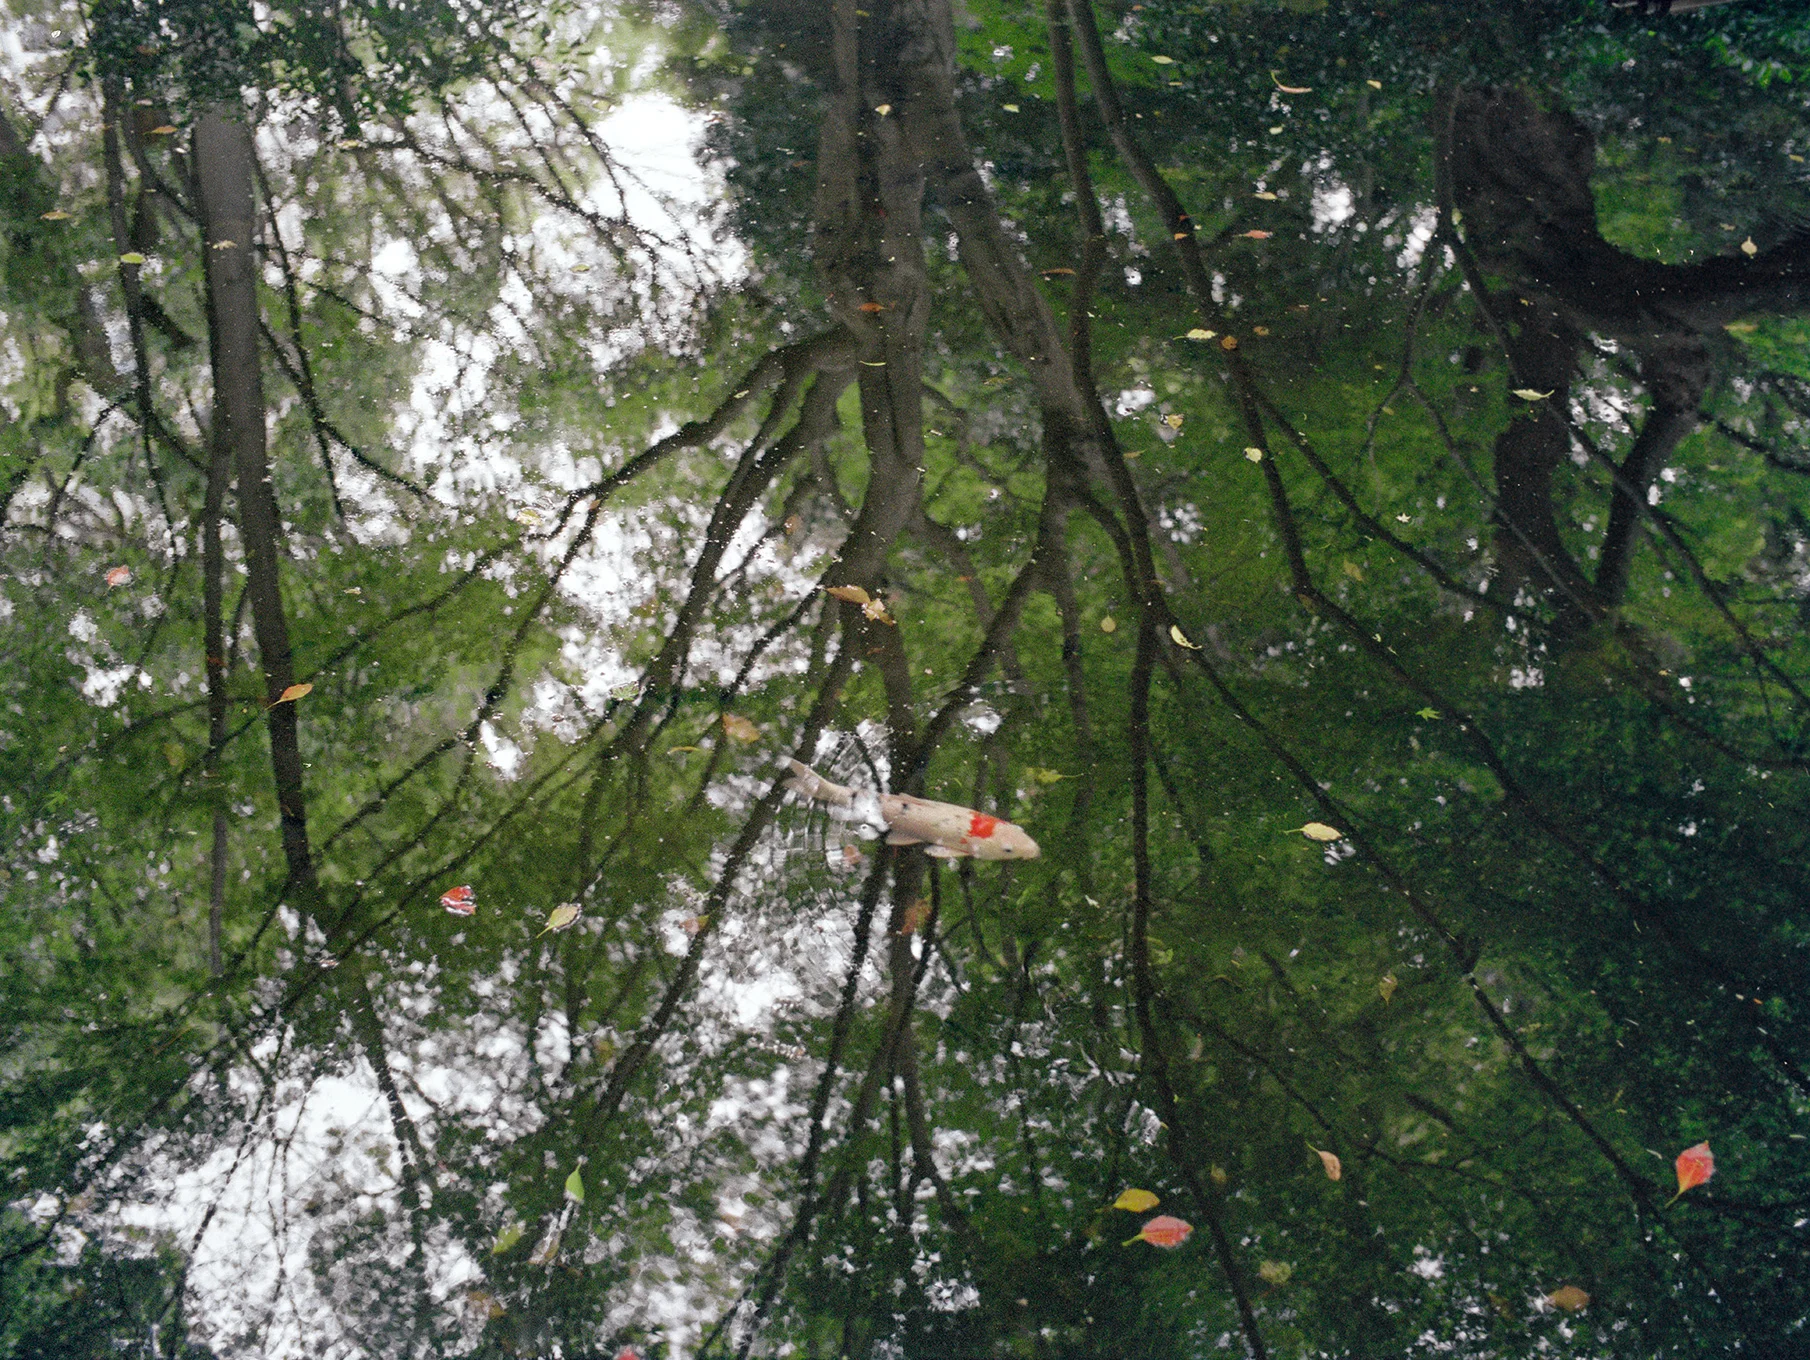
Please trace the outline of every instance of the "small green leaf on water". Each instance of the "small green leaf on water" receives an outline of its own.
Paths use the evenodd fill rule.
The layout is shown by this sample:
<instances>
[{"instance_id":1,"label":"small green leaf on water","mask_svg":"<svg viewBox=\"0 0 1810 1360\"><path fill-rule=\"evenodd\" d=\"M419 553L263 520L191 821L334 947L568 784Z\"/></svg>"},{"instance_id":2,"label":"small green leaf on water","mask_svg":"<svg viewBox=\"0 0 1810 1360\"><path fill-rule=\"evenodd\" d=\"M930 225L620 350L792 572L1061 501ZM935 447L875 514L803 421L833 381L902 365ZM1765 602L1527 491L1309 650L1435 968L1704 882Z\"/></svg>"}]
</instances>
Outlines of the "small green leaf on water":
<instances>
[{"instance_id":1,"label":"small green leaf on water","mask_svg":"<svg viewBox=\"0 0 1810 1360\"><path fill-rule=\"evenodd\" d=\"M506 1253L519 1243L526 1229L522 1223L516 1222L504 1228L498 1235L491 1249L492 1255L501 1255Z\"/></svg>"},{"instance_id":2,"label":"small green leaf on water","mask_svg":"<svg viewBox=\"0 0 1810 1360\"><path fill-rule=\"evenodd\" d=\"M1254 446L1248 447L1244 450L1244 455L1246 459L1254 463L1260 462L1263 457L1263 450Z\"/></svg>"},{"instance_id":3,"label":"small green leaf on water","mask_svg":"<svg viewBox=\"0 0 1810 1360\"><path fill-rule=\"evenodd\" d=\"M1424 720L1432 721L1437 720L1440 716L1439 711L1429 706L1430 707L1424 707L1416 712L1416 716Z\"/></svg>"},{"instance_id":4,"label":"small green leaf on water","mask_svg":"<svg viewBox=\"0 0 1810 1360\"><path fill-rule=\"evenodd\" d=\"M1156 55L1151 58L1154 64L1163 65L1171 65L1175 64L1174 59L1168 56L1162 55Z\"/></svg>"},{"instance_id":5,"label":"small green leaf on water","mask_svg":"<svg viewBox=\"0 0 1810 1360\"><path fill-rule=\"evenodd\" d=\"M1299 828L1293 829L1311 840L1322 843L1336 841L1342 838L1344 833L1324 823L1311 821Z\"/></svg>"},{"instance_id":6,"label":"small green leaf on water","mask_svg":"<svg viewBox=\"0 0 1810 1360\"><path fill-rule=\"evenodd\" d=\"M1513 389L1513 395L1530 402L1547 399L1554 395L1554 390L1543 392L1530 388Z\"/></svg>"},{"instance_id":7,"label":"small green leaf on water","mask_svg":"<svg viewBox=\"0 0 1810 1360\"><path fill-rule=\"evenodd\" d=\"M1128 1188L1116 1199L1112 1207L1134 1213L1143 1213L1154 1207L1160 1202L1158 1196L1146 1190L1135 1188Z\"/></svg>"},{"instance_id":8,"label":"small green leaf on water","mask_svg":"<svg viewBox=\"0 0 1810 1360\"><path fill-rule=\"evenodd\" d=\"M1383 1002L1388 1004L1399 985L1398 981L1392 973L1383 976L1380 980L1378 986L1379 993Z\"/></svg>"},{"instance_id":9,"label":"small green leaf on water","mask_svg":"<svg viewBox=\"0 0 1810 1360\"><path fill-rule=\"evenodd\" d=\"M1286 1285L1292 1276L1293 1269L1292 1264L1270 1260L1263 1260L1259 1265L1258 1274L1265 1282L1275 1286Z\"/></svg>"},{"instance_id":10,"label":"small green leaf on water","mask_svg":"<svg viewBox=\"0 0 1810 1360\"><path fill-rule=\"evenodd\" d=\"M585 1197L585 1191L580 1169L576 1166L565 1182L564 1191L566 1197L578 1204L583 1204Z\"/></svg>"},{"instance_id":11,"label":"small green leaf on water","mask_svg":"<svg viewBox=\"0 0 1810 1360\"><path fill-rule=\"evenodd\" d=\"M582 909L578 903L565 903L556 906L548 916L546 925L540 935L562 931L570 927L580 916Z\"/></svg>"},{"instance_id":12,"label":"small green leaf on water","mask_svg":"<svg viewBox=\"0 0 1810 1360\"><path fill-rule=\"evenodd\" d=\"M126 252L119 256L120 263L128 265L142 265L146 263L146 257L140 252Z\"/></svg>"}]
</instances>

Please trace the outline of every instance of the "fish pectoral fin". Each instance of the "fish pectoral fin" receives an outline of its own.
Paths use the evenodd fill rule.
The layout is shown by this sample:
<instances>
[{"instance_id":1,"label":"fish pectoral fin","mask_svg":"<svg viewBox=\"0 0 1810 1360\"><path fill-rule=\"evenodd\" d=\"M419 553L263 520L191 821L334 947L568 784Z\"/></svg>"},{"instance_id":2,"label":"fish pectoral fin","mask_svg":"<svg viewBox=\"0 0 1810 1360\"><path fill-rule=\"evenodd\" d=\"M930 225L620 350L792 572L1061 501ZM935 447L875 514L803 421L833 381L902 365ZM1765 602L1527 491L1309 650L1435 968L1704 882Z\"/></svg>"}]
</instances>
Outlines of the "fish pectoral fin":
<instances>
[{"instance_id":1,"label":"fish pectoral fin","mask_svg":"<svg viewBox=\"0 0 1810 1360\"><path fill-rule=\"evenodd\" d=\"M885 838L885 844L896 846L914 845L923 843L923 838L900 831L890 831Z\"/></svg>"},{"instance_id":2,"label":"fish pectoral fin","mask_svg":"<svg viewBox=\"0 0 1810 1360\"><path fill-rule=\"evenodd\" d=\"M948 859L968 857L969 852L951 848L941 844L934 844L929 846L925 852L929 856L941 859Z\"/></svg>"}]
</instances>

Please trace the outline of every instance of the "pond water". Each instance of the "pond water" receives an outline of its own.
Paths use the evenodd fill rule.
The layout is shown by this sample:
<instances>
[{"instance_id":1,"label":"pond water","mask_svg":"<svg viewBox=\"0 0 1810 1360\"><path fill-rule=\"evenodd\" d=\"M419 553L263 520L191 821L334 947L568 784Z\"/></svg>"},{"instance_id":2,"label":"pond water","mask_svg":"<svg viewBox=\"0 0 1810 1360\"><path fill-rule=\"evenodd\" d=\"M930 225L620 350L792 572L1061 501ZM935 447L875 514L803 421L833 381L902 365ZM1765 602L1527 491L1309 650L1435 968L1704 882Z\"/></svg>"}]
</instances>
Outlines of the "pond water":
<instances>
[{"instance_id":1,"label":"pond water","mask_svg":"<svg viewBox=\"0 0 1810 1360\"><path fill-rule=\"evenodd\" d=\"M1787 1L1458 5L1407 0L693 0L608 4L7 0L0 19L0 1356L1625 1357L1810 1354L1810 639L1810 23Z\"/></svg>"}]
</instances>

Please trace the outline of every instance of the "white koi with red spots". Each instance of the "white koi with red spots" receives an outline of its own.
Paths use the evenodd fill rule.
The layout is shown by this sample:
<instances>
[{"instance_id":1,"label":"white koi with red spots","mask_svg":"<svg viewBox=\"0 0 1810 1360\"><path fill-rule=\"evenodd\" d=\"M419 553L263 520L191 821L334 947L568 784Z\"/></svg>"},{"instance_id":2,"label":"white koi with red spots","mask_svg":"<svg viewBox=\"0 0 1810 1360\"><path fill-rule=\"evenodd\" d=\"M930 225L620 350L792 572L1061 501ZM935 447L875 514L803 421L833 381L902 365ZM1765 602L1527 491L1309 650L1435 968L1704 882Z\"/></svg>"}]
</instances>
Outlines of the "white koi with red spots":
<instances>
[{"instance_id":1,"label":"white koi with red spots","mask_svg":"<svg viewBox=\"0 0 1810 1360\"><path fill-rule=\"evenodd\" d=\"M1022 827L967 807L899 794L862 792L828 781L798 760L787 761L793 775L784 786L804 798L854 810L886 829L886 843L896 845L924 844L928 855L940 858L969 857L992 860L1026 860L1039 858L1040 848Z\"/></svg>"}]
</instances>

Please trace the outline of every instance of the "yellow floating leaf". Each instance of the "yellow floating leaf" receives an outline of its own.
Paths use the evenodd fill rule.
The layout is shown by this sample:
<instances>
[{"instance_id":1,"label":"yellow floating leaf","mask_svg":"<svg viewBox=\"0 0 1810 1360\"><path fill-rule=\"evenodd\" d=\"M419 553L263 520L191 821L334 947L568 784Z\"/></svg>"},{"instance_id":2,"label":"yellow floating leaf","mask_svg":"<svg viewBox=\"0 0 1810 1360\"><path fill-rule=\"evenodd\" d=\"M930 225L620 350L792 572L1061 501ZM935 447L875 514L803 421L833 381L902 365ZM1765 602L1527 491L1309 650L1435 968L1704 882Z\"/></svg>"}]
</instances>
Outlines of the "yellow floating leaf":
<instances>
[{"instance_id":1,"label":"yellow floating leaf","mask_svg":"<svg viewBox=\"0 0 1810 1360\"><path fill-rule=\"evenodd\" d=\"M118 257L120 263L128 265L142 265L146 263L146 258L141 252L125 252Z\"/></svg>"},{"instance_id":2,"label":"yellow floating leaf","mask_svg":"<svg viewBox=\"0 0 1810 1360\"><path fill-rule=\"evenodd\" d=\"M546 919L547 923L537 938L551 932L559 932L567 929L581 916L582 908L578 903L566 903L556 906Z\"/></svg>"},{"instance_id":3,"label":"yellow floating leaf","mask_svg":"<svg viewBox=\"0 0 1810 1360\"><path fill-rule=\"evenodd\" d=\"M1182 427L1186 418L1178 413L1172 413L1164 416L1164 423L1172 429L1179 431Z\"/></svg>"},{"instance_id":4,"label":"yellow floating leaf","mask_svg":"<svg viewBox=\"0 0 1810 1360\"><path fill-rule=\"evenodd\" d=\"M284 689L275 704L297 701L312 691L313 687L311 683L304 682L291 685Z\"/></svg>"},{"instance_id":5,"label":"yellow floating leaf","mask_svg":"<svg viewBox=\"0 0 1810 1360\"><path fill-rule=\"evenodd\" d=\"M855 604L864 606L870 603L871 598L862 587L851 585L827 587L827 593L837 598Z\"/></svg>"},{"instance_id":6,"label":"yellow floating leaf","mask_svg":"<svg viewBox=\"0 0 1810 1360\"><path fill-rule=\"evenodd\" d=\"M1118 626L1116 620L1110 615L1101 619L1100 626L1101 631L1110 634L1116 631Z\"/></svg>"},{"instance_id":7,"label":"yellow floating leaf","mask_svg":"<svg viewBox=\"0 0 1810 1360\"><path fill-rule=\"evenodd\" d=\"M43 213L40 220L47 221L59 221L68 219L71 215L67 212L60 209L53 209L53 210Z\"/></svg>"},{"instance_id":8,"label":"yellow floating leaf","mask_svg":"<svg viewBox=\"0 0 1810 1360\"><path fill-rule=\"evenodd\" d=\"M1177 625L1172 624L1169 633L1172 640L1176 645L1189 650L1201 650L1200 646L1191 642Z\"/></svg>"},{"instance_id":9,"label":"yellow floating leaf","mask_svg":"<svg viewBox=\"0 0 1810 1360\"><path fill-rule=\"evenodd\" d=\"M1398 981L1392 973L1383 975L1378 984L1378 990L1382 1000L1386 1004L1390 1003L1392 997L1399 985Z\"/></svg>"},{"instance_id":10,"label":"yellow floating leaf","mask_svg":"<svg viewBox=\"0 0 1810 1360\"><path fill-rule=\"evenodd\" d=\"M1342 1165L1338 1156L1332 1152L1315 1148L1309 1143L1309 1150L1314 1152L1320 1159L1327 1178L1333 1181L1339 1181L1342 1177Z\"/></svg>"},{"instance_id":11,"label":"yellow floating leaf","mask_svg":"<svg viewBox=\"0 0 1810 1360\"><path fill-rule=\"evenodd\" d=\"M366 145L362 140L354 138L343 139L336 143L338 149L346 150L360 149Z\"/></svg>"},{"instance_id":12,"label":"yellow floating leaf","mask_svg":"<svg viewBox=\"0 0 1810 1360\"><path fill-rule=\"evenodd\" d=\"M1187 332L1185 338L1198 341L1211 340L1216 334L1213 330L1196 327Z\"/></svg>"},{"instance_id":13,"label":"yellow floating leaf","mask_svg":"<svg viewBox=\"0 0 1810 1360\"><path fill-rule=\"evenodd\" d=\"M1020 112L1020 106L1014 103L1006 103L1001 106L1004 111L1011 113L1016 113Z\"/></svg>"},{"instance_id":14,"label":"yellow floating leaf","mask_svg":"<svg viewBox=\"0 0 1810 1360\"><path fill-rule=\"evenodd\" d=\"M1172 65L1176 63L1173 58L1163 55L1156 55L1151 58L1154 64L1163 65Z\"/></svg>"},{"instance_id":15,"label":"yellow floating leaf","mask_svg":"<svg viewBox=\"0 0 1810 1360\"><path fill-rule=\"evenodd\" d=\"M1114 1201L1113 1208L1136 1213L1143 1213L1157 1206L1160 1202L1159 1197L1153 1193L1139 1188L1128 1188Z\"/></svg>"},{"instance_id":16,"label":"yellow floating leaf","mask_svg":"<svg viewBox=\"0 0 1810 1360\"><path fill-rule=\"evenodd\" d=\"M759 740L760 730L756 724L746 718L734 713L724 713L721 718L722 727L728 736L740 742L749 743Z\"/></svg>"},{"instance_id":17,"label":"yellow floating leaf","mask_svg":"<svg viewBox=\"0 0 1810 1360\"><path fill-rule=\"evenodd\" d=\"M1277 201L1279 196L1275 192L1265 190L1255 192L1253 196L1259 200L1268 201Z\"/></svg>"},{"instance_id":18,"label":"yellow floating leaf","mask_svg":"<svg viewBox=\"0 0 1810 1360\"><path fill-rule=\"evenodd\" d=\"M588 264L579 264L572 267L572 272L579 273L590 272L592 266Z\"/></svg>"},{"instance_id":19,"label":"yellow floating leaf","mask_svg":"<svg viewBox=\"0 0 1810 1360\"><path fill-rule=\"evenodd\" d=\"M1343 838L1344 833L1324 823L1311 821L1296 830L1310 840L1323 843L1336 841Z\"/></svg>"},{"instance_id":20,"label":"yellow floating leaf","mask_svg":"<svg viewBox=\"0 0 1810 1360\"><path fill-rule=\"evenodd\" d=\"M1757 246L1749 236L1741 244L1739 248L1745 254L1751 257L1757 254L1758 250Z\"/></svg>"},{"instance_id":21,"label":"yellow floating leaf","mask_svg":"<svg viewBox=\"0 0 1810 1360\"><path fill-rule=\"evenodd\" d=\"M1278 91L1285 94L1303 94L1311 92L1311 87L1297 87L1285 85L1281 83L1275 72L1272 72L1272 79L1275 83Z\"/></svg>"},{"instance_id":22,"label":"yellow floating leaf","mask_svg":"<svg viewBox=\"0 0 1810 1360\"><path fill-rule=\"evenodd\" d=\"M1383 87L1380 81L1373 79L1367 79L1365 83L1369 87L1380 91Z\"/></svg>"},{"instance_id":23,"label":"yellow floating leaf","mask_svg":"<svg viewBox=\"0 0 1810 1360\"><path fill-rule=\"evenodd\" d=\"M888 103L875 106L875 112L883 117L890 114L892 106Z\"/></svg>"},{"instance_id":24,"label":"yellow floating leaf","mask_svg":"<svg viewBox=\"0 0 1810 1360\"><path fill-rule=\"evenodd\" d=\"M1587 1307L1590 1302L1590 1297L1587 1292L1576 1286L1566 1284L1546 1296L1546 1300L1554 1306L1568 1312L1575 1312Z\"/></svg>"},{"instance_id":25,"label":"yellow floating leaf","mask_svg":"<svg viewBox=\"0 0 1810 1360\"><path fill-rule=\"evenodd\" d=\"M1265 1260L1259 1263L1258 1274L1265 1282L1275 1286L1286 1285L1292 1277L1293 1269L1292 1264L1270 1260Z\"/></svg>"},{"instance_id":26,"label":"yellow floating leaf","mask_svg":"<svg viewBox=\"0 0 1810 1360\"><path fill-rule=\"evenodd\" d=\"M1341 565L1344 574L1361 583L1366 579L1365 574L1361 566L1348 560L1344 560Z\"/></svg>"},{"instance_id":27,"label":"yellow floating leaf","mask_svg":"<svg viewBox=\"0 0 1810 1360\"><path fill-rule=\"evenodd\" d=\"M1215 1186L1223 1189L1227 1184L1229 1180L1228 1174L1222 1166L1215 1164L1210 1168L1209 1175Z\"/></svg>"},{"instance_id":28,"label":"yellow floating leaf","mask_svg":"<svg viewBox=\"0 0 1810 1360\"><path fill-rule=\"evenodd\" d=\"M212 243L210 248L217 251L233 249L237 247L237 243L229 239L225 239Z\"/></svg>"},{"instance_id":29,"label":"yellow floating leaf","mask_svg":"<svg viewBox=\"0 0 1810 1360\"><path fill-rule=\"evenodd\" d=\"M1270 333L1269 327L1262 325L1255 325L1252 329L1254 335L1261 337L1268 336Z\"/></svg>"},{"instance_id":30,"label":"yellow floating leaf","mask_svg":"<svg viewBox=\"0 0 1810 1360\"><path fill-rule=\"evenodd\" d=\"M691 753L700 751L703 748L693 745L678 745L668 749L668 755Z\"/></svg>"},{"instance_id":31,"label":"yellow floating leaf","mask_svg":"<svg viewBox=\"0 0 1810 1360\"><path fill-rule=\"evenodd\" d=\"M1055 769L1039 767L1030 767L1026 772L1035 782L1041 785L1050 785L1070 777Z\"/></svg>"},{"instance_id":32,"label":"yellow floating leaf","mask_svg":"<svg viewBox=\"0 0 1810 1360\"><path fill-rule=\"evenodd\" d=\"M1264 455L1263 450L1257 447L1247 447L1244 451L1244 455L1246 459L1254 463L1260 462Z\"/></svg>"},{"instance_id":33,"label":"yellow floating leaf","mask_svg":"<svg viewBox=\"0 0 1810 1360\"><path fill-rule=\"evenodd\" d=\"M1513 389L1513 395L1529 402L1543 400L1552 397L1556 389L1544 392L1529 388Z\"/></svg>"}]
</instances>

